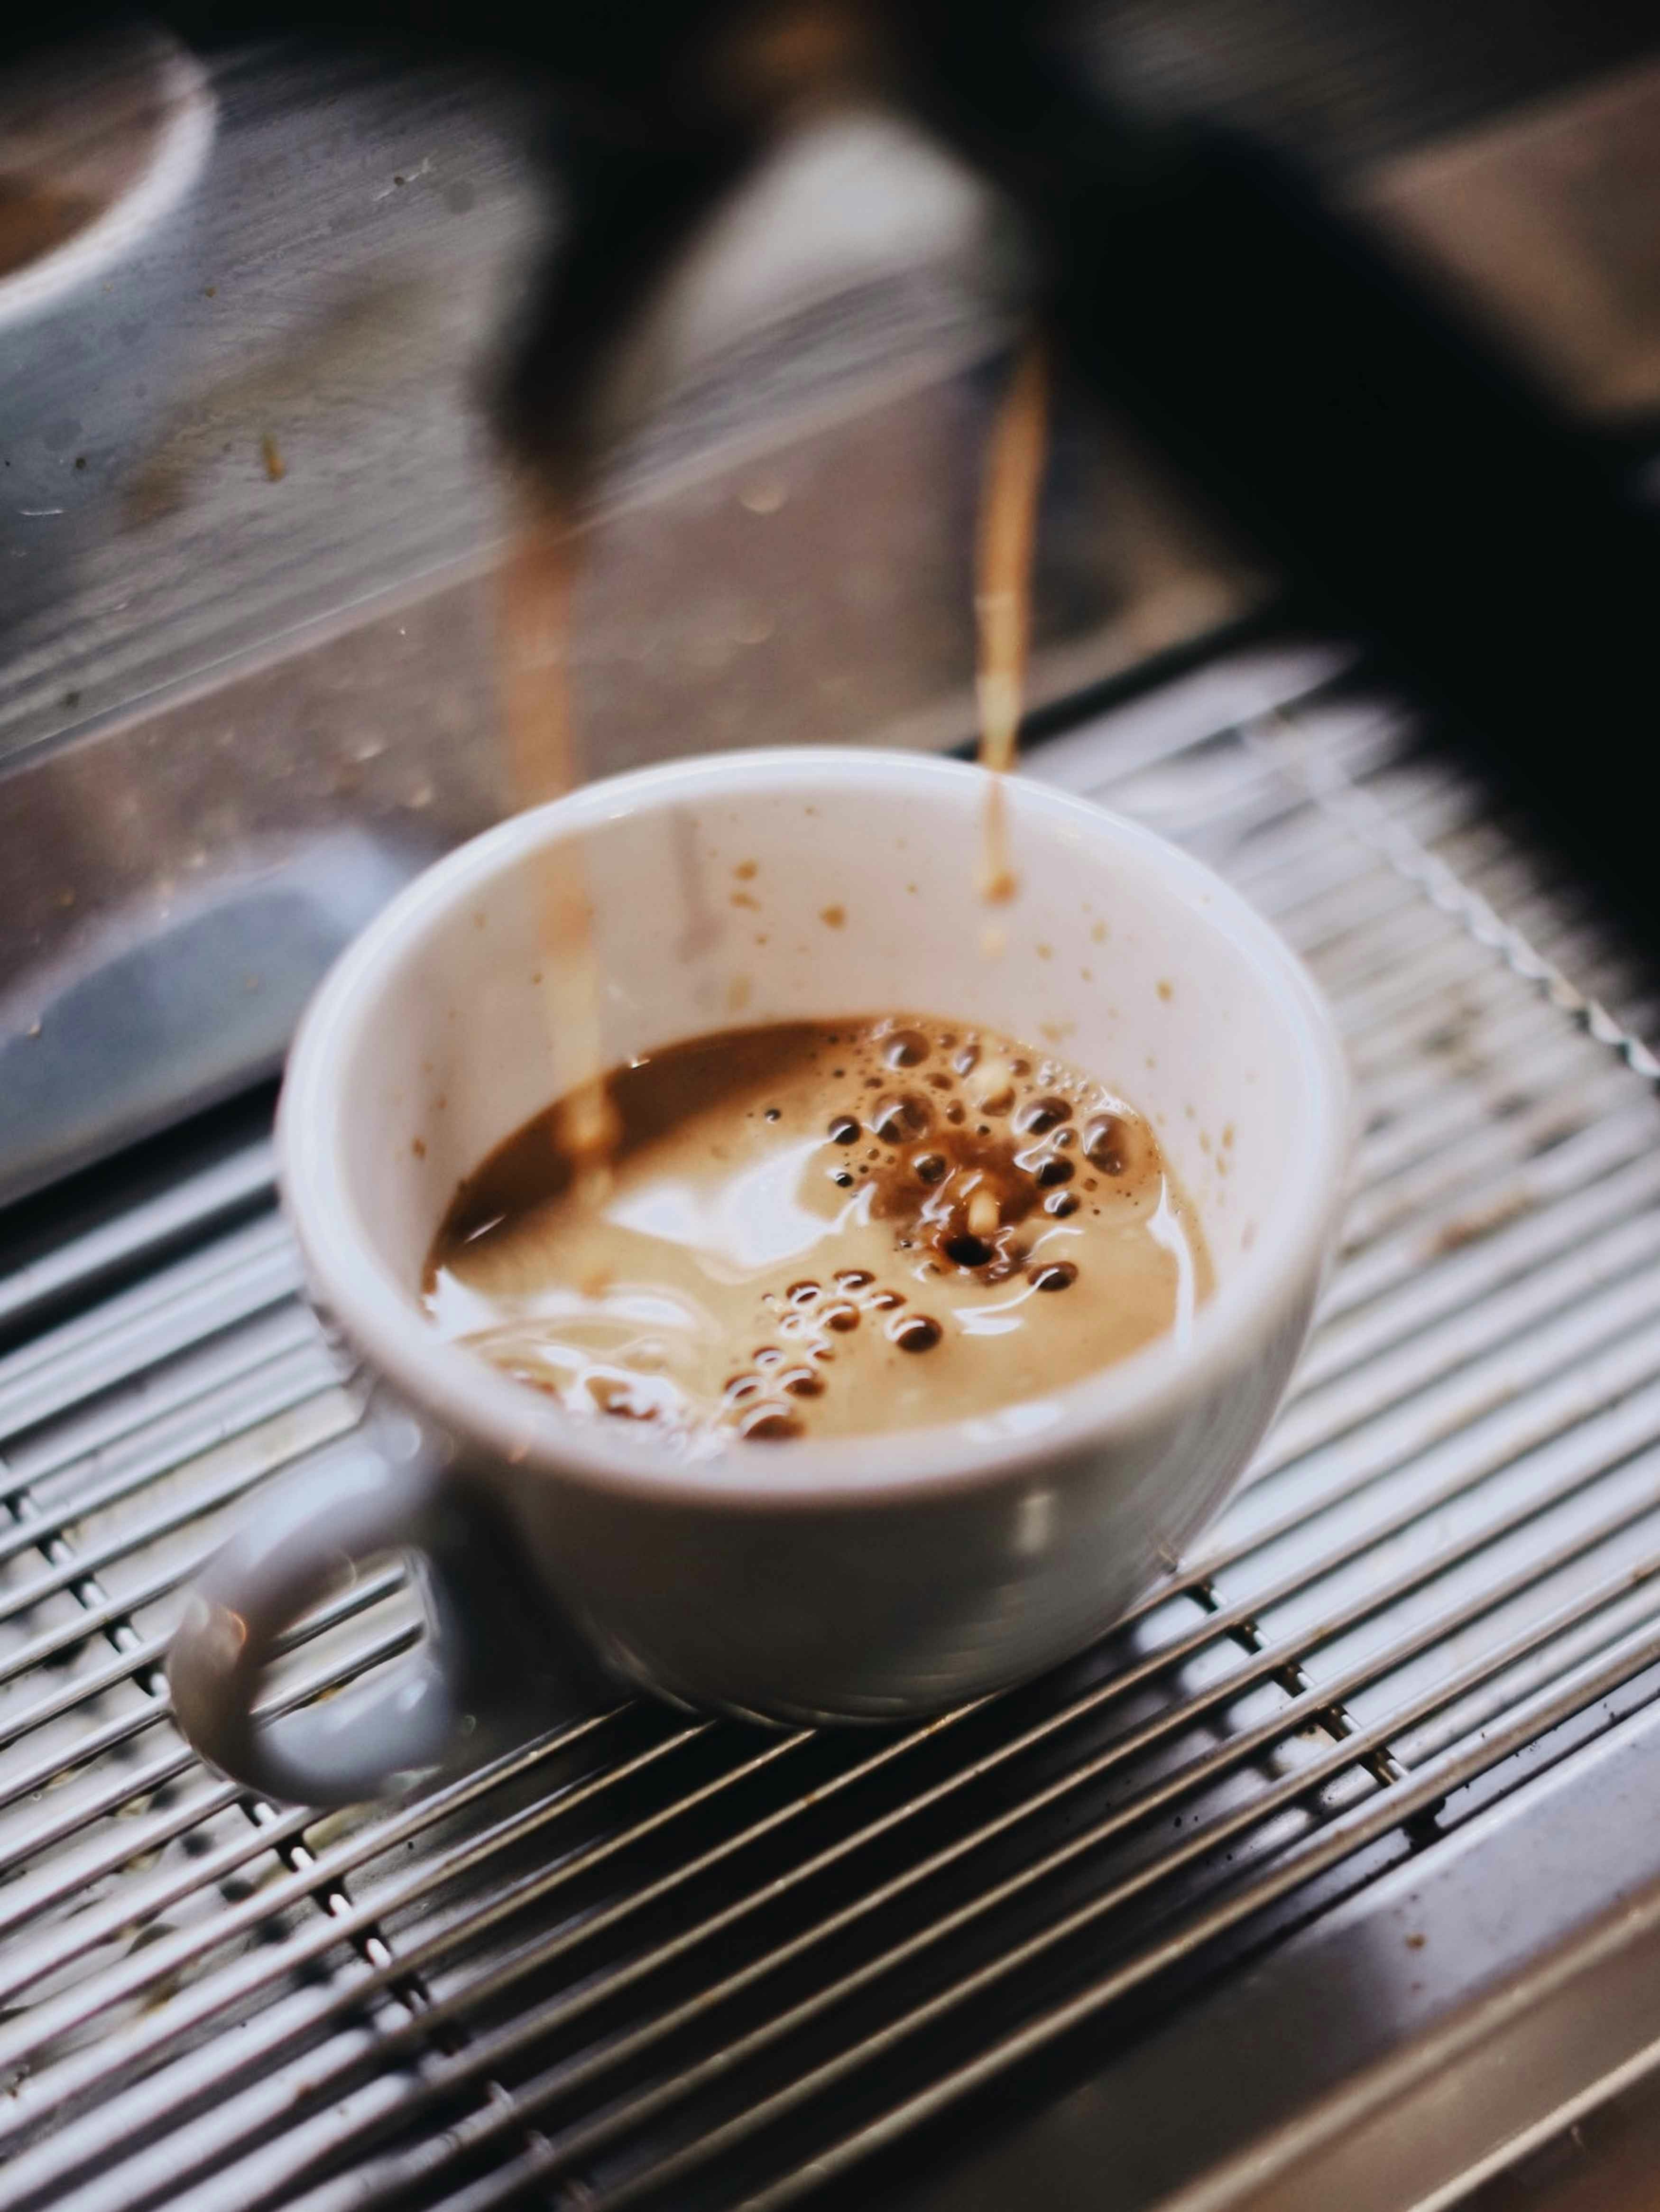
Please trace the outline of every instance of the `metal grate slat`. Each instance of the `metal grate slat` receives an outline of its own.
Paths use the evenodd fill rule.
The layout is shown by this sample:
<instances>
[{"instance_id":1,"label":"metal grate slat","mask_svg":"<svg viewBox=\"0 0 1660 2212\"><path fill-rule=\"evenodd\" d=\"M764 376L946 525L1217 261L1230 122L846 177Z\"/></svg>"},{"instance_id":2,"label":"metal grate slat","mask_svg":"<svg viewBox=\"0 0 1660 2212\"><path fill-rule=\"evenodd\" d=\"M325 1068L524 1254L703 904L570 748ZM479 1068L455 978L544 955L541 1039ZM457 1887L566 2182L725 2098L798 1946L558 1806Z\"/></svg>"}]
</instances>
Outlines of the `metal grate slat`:
<instances>
[{"instance_id":1,"label":"metal grate slat","mask_svg":"<svg viewBox=\"0 0 1660 2212\"><path fill-rule=\"evenodd\" d=\"M12 1272L0 1285L0 1328L16 1328L71 1296L87 1294L102 1282L202 1238L221 1223L268 1202L273 1185L274 1156L270 1142L263 1139L195 1175L186 1176L161 1194L132 1206L115 1219L70 1239L52 1251Z\"/></svg>"}]
</instances>

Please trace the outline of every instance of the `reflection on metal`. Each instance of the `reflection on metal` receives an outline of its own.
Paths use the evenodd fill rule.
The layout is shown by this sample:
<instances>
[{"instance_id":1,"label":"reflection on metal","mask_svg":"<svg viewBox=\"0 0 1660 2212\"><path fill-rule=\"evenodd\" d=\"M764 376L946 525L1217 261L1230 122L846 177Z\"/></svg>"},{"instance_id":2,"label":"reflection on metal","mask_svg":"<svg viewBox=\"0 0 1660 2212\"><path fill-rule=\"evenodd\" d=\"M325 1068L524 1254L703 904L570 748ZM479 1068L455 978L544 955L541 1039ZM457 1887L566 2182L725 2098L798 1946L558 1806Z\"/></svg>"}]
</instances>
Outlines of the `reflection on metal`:
<instances>
[{"instance_id":1,"label":"reflection on metal","mask_svg":"<svg viewBox=\"0 0 1660 2212\"><path fill-rule=\"evenodd\" d=\"M159 1663L191 1567L275 1470L306 1455L357 1452L355 1385L300 1306L282 1226L257 1201L261 1156L222 1165L147 1228L90 1227L50 1275L55 1319L0 1358L9 1534L0 1538L0 2203L67 2212L208 2206L785 2205L821 2185L961 2207L1007 2203L1047 2177L1045 2201L1199 2207L1427 2203L1621 2065L1657 2028L1644 2006L1597 2008L1597 2035L1573 2033L1573 1989L1640 1981L1660 1869L1653 1737L1660 1717L1660 1103L1623 1034L1651 1025L1632 972L1573 896L1548 884L1452 771L1410 758L1386 715L1287 699L1257 666L1215 669L1042 752L1036 769L1164 827L1221 867L1291 935L1333 995L1354 1058L1365 1119L1345 1249L1293 1396L1226 1520L1108 1644L1036 1685L904 1733L762 1735L632 1705L503 1746L421 1797L327 1819L264 1803L203 1771L177 1734ZM391 1570L333 1601L298 1632L275 1695L304 1698L383 1662L416 1633L410 1598ZM110 1294L101 1237L151 1268ZM1392 2170L1389 2116L1406 2113L1414 2160Z\"/></svg>"},{"instance_id":2,"label":"reflection on metal","mask_svg":"<svg viewBox=\"0 0 1660 2212\"><path fill-rule=\"evenodd\" d=\"M318 977L341 948L439 846L409 836L372 838L344 828L272 851L251 841L241 848L233 872L204 871L173 888L169 897L85 923L65 954L30 971L23 990L28 1002L0 1026L0 1199L40 1186L108 1152L112 1137L137 1139L278 1070L285 1044Z\"/></svg>"}]
</instances>

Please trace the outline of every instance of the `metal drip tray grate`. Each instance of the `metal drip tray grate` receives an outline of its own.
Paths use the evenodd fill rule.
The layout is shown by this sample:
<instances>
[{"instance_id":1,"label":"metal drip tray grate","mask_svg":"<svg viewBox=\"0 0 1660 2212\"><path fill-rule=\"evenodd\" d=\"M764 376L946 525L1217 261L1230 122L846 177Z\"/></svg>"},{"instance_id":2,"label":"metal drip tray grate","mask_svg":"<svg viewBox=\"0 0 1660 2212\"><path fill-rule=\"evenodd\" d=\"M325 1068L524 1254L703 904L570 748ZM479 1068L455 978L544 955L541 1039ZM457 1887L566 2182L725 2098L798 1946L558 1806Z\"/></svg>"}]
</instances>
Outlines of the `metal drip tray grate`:
<instances>
[{"instance_id":1,"label":"metal drip tray grate","mask_svg":"<svg viewBox=\"0 0 1660 2212\"><path fill-rule=\"evenodd\" d=\"M905 1733L768 1735L630 1705L542 1736L410 1802L326 1818L261 1802L203 1771L172 1722L161 1662L184 1582L262 1484L304 1455L353 1454L359 1401L304 1309L257 1146L44 1256L0 1292L0 1316L83 1292L76 1310L0 1358L0 2204L77 2212L198 2209L783 2204L841 2180L864 2190L869 2158L999 2095L1014 2112L1050 2053L1132 2045L1408 1859L1425 1865L1660 1690L1660 1116L1631 978L1581 906L1483 817L1480 796L1445 765L1415 763L1385 717L1317 703L1196 738L1191 699L1118 717L1045 748L1036 769L1141 815L1215 861L1299 945L1336 1002L1360 1079L1365 1126L1343 1257L1289 1403L1226 1520L1111 1642L1037 1685ZM278 1696L317 1695L406 1646L419 1627L392 1570L337 1598L296 1637Z\"/></svg>"}]
</instances>

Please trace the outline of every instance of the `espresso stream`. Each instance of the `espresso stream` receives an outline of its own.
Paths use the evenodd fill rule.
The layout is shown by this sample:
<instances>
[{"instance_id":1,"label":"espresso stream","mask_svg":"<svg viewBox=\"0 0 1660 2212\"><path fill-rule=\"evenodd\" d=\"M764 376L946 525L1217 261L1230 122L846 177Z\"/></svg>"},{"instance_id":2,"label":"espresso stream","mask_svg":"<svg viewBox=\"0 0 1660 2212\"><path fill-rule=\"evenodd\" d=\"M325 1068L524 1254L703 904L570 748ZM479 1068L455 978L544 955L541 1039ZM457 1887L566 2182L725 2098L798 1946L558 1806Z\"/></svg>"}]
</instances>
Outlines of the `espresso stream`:
<instances>
[{"instance_id":1,"label":"espresso stream","mask_svg":"<svg viewBox=\"0 0 1660 2212\"><path fill-rule=\"evenodd\" d=\"M920 1017L783 1024L700 1036L612 1072L605 1083L620 1136L606 1186L575 1176L555 1137L556 1105L518 1130L460 1188L428 1256L424 1298L438 1328L579 1415L645 1423L699 1455L735 1441L860 1434L978 1415L1055 1390L1190 1322L1211 1280L1202 1234L1144 1120L1099 1082L1007 1040Z\"/></svg>"},{"instance_id":2,"label":"espresso stream","mask_svg":"<svg viewBox=\"0 0 1660 2212\"><path fill-rule=\"evenodd\" d=\"M982 820L981 890L989 905L1007 902L1019 890L1008 848L1003 777L1015 766L1027 653L1031 571L1047 429L1048 368L1041 342L1033 338L1021 354L997 413L987 453L976 555L977 691L981 722L979 760L991 775ZM572 714L568 659L577 555L573 516L544 489L517 488L520 521L502 575L500 603L501 702L509 783L516 808L525 809L560 796L581 781ZM598 1196L610 1171L618 1134L606 1085L600 1019L602 986L581 849L569 849L542 884L539 935L549 1035L562 1037L585 1075L553 1111L549 1133ZM1001 952L1002 932L988 928L986 951Z\"/></svg>"},{"instance_id":3,"label":"espresso stream","mask_svg":"<svg viewBox=\"0 0 1660 2212\"><path fill-rule=\"evenodd\" d=\"M564 511L543 500L522 498L523 520L503 571L500 603L500 689L510 785L518 811L542 804L573 789L580 779L571 707L568 657L576 560L574 541ZM562 852L559 866L543 871L539 888L539 974L549 1038L561 1038L585 1075L554 1110L552 1134L597 1192L603 1188L617 1134L605 1085L600 1013L603 995L583 847L579 842Z\"/></svg>"},{"instance_id":4,"label":"espresso stream","mask_svg":"<svg viewBox=\"0 0 1660 2212\"><path fill-rule=\"evenodd\" d=\"M983 815L980 889L988 903L1012 900L1019 888L1009 851L1003 779L1015 765L1028 651L1032 568L1047 433L1048 376L1042 342L1033 339L1025 348L999 407L987 453L976 550L977 697L980 717L979 763L991 773ZM1002 949L994 931L989 950Z\"/></svg>"}]
</instances>

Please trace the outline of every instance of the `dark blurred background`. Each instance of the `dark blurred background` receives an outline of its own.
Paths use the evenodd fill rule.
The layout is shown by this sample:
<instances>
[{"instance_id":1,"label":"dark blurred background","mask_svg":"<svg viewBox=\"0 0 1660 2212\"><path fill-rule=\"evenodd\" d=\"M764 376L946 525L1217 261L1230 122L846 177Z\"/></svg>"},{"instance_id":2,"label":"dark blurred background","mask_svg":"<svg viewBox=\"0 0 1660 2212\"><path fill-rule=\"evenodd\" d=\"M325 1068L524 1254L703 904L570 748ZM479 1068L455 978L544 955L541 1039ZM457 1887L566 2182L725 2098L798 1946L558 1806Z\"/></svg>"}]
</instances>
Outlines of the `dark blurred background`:
<instances>
[{"instance_id":1,"label":"dark blurred background","mask_svg":"<svg viewBox=\"0 0 1660 2212\"><path fill-rule=\"evenodd\" d=\"M484 394L558 209L536 181L549 97L532 70L295 37L188 52L142 31L79 47L56 75L9 71L1 96L0 465L0 1196L273 1067L299 1004L331 951L412 867L491 818L502 802L494 739L491 578L506 526ZM983 185L896 112L822 113L726 211L658 308L649 375L624 394L591 533L575 646L582 737L594 773L680 750L792 739L953 744L972 728L971 526L984 427L1020 307L1019 251ZM1336 0L1133 0L1084 10L1089 67L1138 113L1216 118L1294 157L1365 232L1388 239L1582 429L1640 502L1660 437L1660 41L1647 7L1339 5ZM1231 525L1227 499L1177 481L1133 412L1066 396L1057 418L1037 581L1033 702L1057 714L1245 634L1281 640L1310 623L1272 557ZM1207 332L1200 381L1222 394L1257 368L1271 329L1235 304ZM21 179L58 191L57 251L26 229Z\"/></svg>"}]
</instances>

